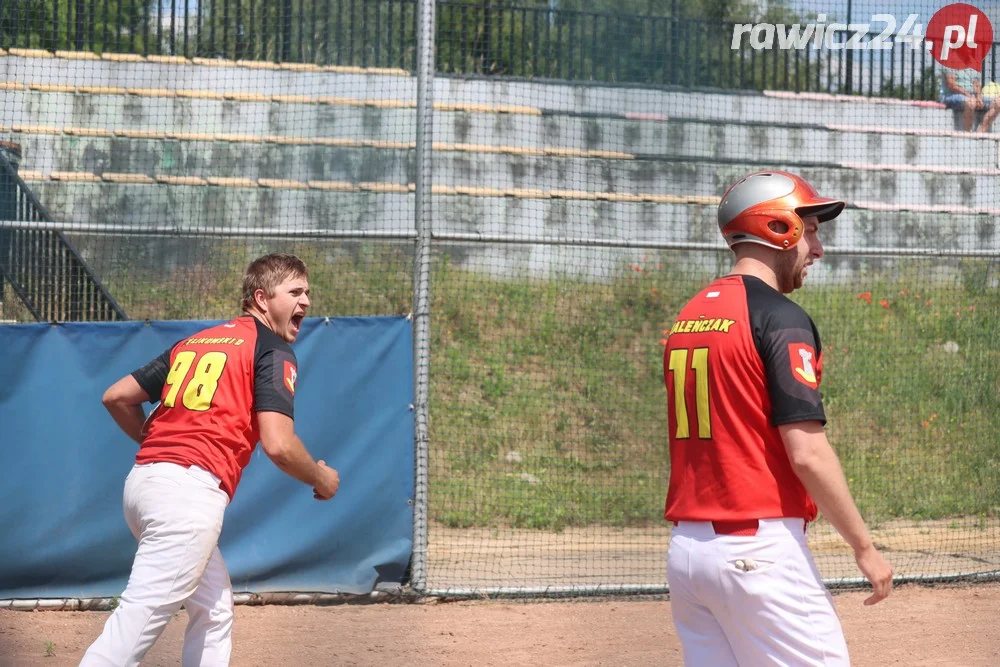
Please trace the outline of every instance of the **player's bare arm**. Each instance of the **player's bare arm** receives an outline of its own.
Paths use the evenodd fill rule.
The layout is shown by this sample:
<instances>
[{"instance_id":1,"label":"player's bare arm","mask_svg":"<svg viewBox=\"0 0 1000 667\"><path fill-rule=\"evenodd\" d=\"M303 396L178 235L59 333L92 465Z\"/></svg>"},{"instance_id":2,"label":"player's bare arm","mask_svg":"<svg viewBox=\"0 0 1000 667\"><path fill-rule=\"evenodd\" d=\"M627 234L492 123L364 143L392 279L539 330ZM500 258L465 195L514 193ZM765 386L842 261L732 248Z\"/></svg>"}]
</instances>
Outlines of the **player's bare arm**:
<instances>
[{"instance_id":1,"label":"player's bare arm","mask_svg":"<svg viewBox=\"0 0 1000 667\"><path fill-rule=\"evenodd\" d=\"M970 94L957 84L957 80L953 74L947 73L949 74L945 74L945 78L946 86L949 92L960 93L968 96Z\"/></svg>"},{"instance_id":2,"label":"player's bare arm","mask_svg":"<svg viewBox=\"0 0 1000 667\"><path fill-rule=\"evenodd\" d=\"M336 470L327 466L322 460L316 463L294 431L294 420L283 413L266 411L257 413L262 447L267 455L280 470L314 488L314 496L321 500L328 500L335 495L339 487L339 476Z\"/></svg>"},{"instance_id":3,"label":"player's bare arm","mask_svg":"<svg viewBox=\"0 0 1000 667\"><path fill-rule=\"evenodd\" d=\"M103 404L120 428L134 441L141 444L143 436L142 432L145 416L141 404L151 399L131 374L127 375L116 382L106 390L102 398Z\"/></svg>"},{"instance_id":4,"label":"player's bare arm","mask_svg":"<svg viewBox=\"0 0 1000 667\"><path fill-rule=\"evenodd\" d=\"M875 547L866 525L857 508L849 489L838 458L826 436L822 424L814 420L778 426L793 469L824 516L852 548L859 568L873 586L874 594L865 600L865 604L875 604L889 595L892 585L892 569Z\"/></svg>"}]
</instances>

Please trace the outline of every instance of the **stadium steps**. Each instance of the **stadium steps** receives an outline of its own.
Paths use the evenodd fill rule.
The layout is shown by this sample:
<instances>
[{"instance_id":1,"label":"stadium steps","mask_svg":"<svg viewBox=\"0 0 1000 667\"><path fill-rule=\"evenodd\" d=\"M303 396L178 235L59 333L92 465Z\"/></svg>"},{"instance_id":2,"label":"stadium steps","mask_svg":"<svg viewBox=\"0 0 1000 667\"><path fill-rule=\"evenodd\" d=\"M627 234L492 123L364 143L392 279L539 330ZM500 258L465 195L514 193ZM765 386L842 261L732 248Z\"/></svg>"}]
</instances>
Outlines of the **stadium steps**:
<instances>
[{"instance_id":1,"label":"stadium steps","mask_svg":"<svg viewBox=\"0 0 1000 667\"><path fill-rule=\"evenodd\" d=\"M637 115L695 116L727 122L770 121L778 117L790 122L809 123L837 104L837 117L847 124L865 124L875 115L873 104L891 110L895 126L937 130L953 130L953 117L936 102L920 102L808 93L697 90L693 91L641 88L592 82L584 86L578 84L436 76L432 99L443 103L489 107L511 106L511 101L529 100L538 111L577 112L607 115L626 109ZM330 90L368 90L389 103L412 103L416 98L416 79L404 70L310 65L290 63L246 62L215 59L105 54L101 56L83 53L12 49L0 61L0 80L7 80L31 71L33 84L68 88L83 85L130 89L155 87L221 98L229 91L240 97L249 91L262 96L293 95L316 98L329 94ZM54 58L59 66L45 65ZM375 76L379 85L369 85Z\"/></svg>"},{"instance_id":2,"label":"stadium steps","mask_svg":"<svg viewBox=\"0 0 1000 667\"><path fill-rule=\"evenodd\" d=\"M815 118L830 117L829 109L801 123L779 109L775 120L695 118L692 107L671 115L561 110L506 104L445 103L436 102L435 139L441 143L522 147L561 146L587 150L659 155L671 154L785 160L810 148L833 162L858 161L859 154L872 163L926 165L943 164L972 167L997 166L996 133L983 136L960 133L938 123L911 126L890 114L883 125L872 124L873 112L896 112L895 105L868 105L866 116L854 125L838 111L837 124L816 124ZM1 131L51 133L75 129L114 135L186 136L308 139L330 137L412 143L416 129L415 104L405 100L237 92L47 84L10 80L0 82L7 103ZM826 103L854 107L862 103ZM779 97L774 103L794 104Z\"/></svg>"},{"instance_id":3,"label":"stadium steps","mask_svg":"<svg viewBox=\"0 0 1000 667\"><path fill-rule=\"evenodd\" d=\"M987 224L997 213L995 201L976 198L996 183L998 135L969 135L953 131L951 114L935 104L774 93L689 92L438 77L435 81L434 209L438 234L500 235L513 233L566 238L615 237L627 242L718 244L711 224L719 190L740 173L752 168L788 166L815 180L820 190L850 198L849 212L831 228L835 245L868 245L873 223L891 213L894 232L878 236L889 247L913 247L935 241L944 249L975 248L978 241L996 245ZM269 230L279 211L295 221L288 234L361 230L406 234L412 216L416 81L404 72L290 71L251 64L140 59L126 62L65 59L58 68L24 65L30 54L0 59L0 85L7 101L3 128L26 146L22 174L53 208L83 229L91 225L134 226L136 210L151 231L209 229ZM665 220L705 221L696 229L666 230ZM836 124L817 124L816 118L836 118Z\"/></svg>"},{"instance_id":4,"label":"stadium steps","mask_svg":"<svg viewBox=\"0 0 1000 667\"><path fill-rule=\"evenodd\" d=\"M235 232L281 236L333 236L361 229L373 236L384 234L411 235L415 200L411 186L370 183L317 182L295 184L226 179L198 185L143 183L59 174L61 180L32 181L31 186L53 209L69 211L74 222L66 225L66 232L89 232L98 227L116 233L173 234L226 234ZM665 244L694 243L722 247L713 223L719 198L712 196L599 193L524 188L506 190L478 187L463 188L437 185L433 188L434 232L442 236L494 237L509 236L572 239L617 239L624 245L639 243ZM936 250L974 251L996 242L993 221L1000 210L959 206L896 207L879 202L853 202L839 219L825 226L825 243L834 248L932 248ZM141 225L116 213L123 210L143 212ZM285 218L280 226L275 224L280 212ZM890 212L892 225L881 223ZM688 224L676 225L675 220L687 220Z\"/></svg>"},{"instance_id":5,"label":"stadium steps","mask_svg":"<svg viewBox=\"0 0 1000 667\"><path fill-rule=\"evenodd\" d=\"M50 215L15 172L8 160L0 158L0 301L3 297L3 284L8 284L15 295L37 321L124 320L128 317L58 226L43 226L52 222Z\"/></svg>"},{"instance_id":6,"label":"stadium steps","mask_svg":"<svg viewBox=\"0 0 1000 667\"><path fill-rule=\"evenodd\" d=\"M993 168L936 167L905 164L836 163L802 151L789 161L738 158L734 156L637 155L568 147L521 148L436 142L433 158L434 183L439 186L494 191L525 189L587 193L595 197L617 194L639 196L714 196L741 174L756 169L781 167L804 174L821 192L835 192L849 201L869 201L909 207L956 206L985 209L996 205L996 192L1000 190L1000 170ZM310 182L381 183L388 187L405 187L416 180L415 151L406 143L327 138L296 139L302 143L284 143L284 137L265 140L238 135L228 138L197 135L182 139L155 139L80 135L76 128L58 135L32 133L20 141L33 158L24 160L25 177L34 180L92 179L113 182L210 184L219 179L238 179L230 182L262 184L266 187L307 188Z\"/></svg>"},{"instance_id":7,"label":"stadium steps","mask_svg":"<svg viewBox=\"0 0 1000 667\"><path fill-rule=\"evenodd\" d=\"M987 175L997 168L997 135L973 135L948 132L915 134L846 126L722 125L687 119L672 119L665 121L588 120L570 119L545 128L534 118L514 132L494 132L498 120L485 114L439 112L434 151L539 156L685 161L694 160L769 163L779 162L880 167L911 171ZM296 133L270 134L251 127L233 127L227 132L137 128L120 124L107 127L60 124L15 123L0 127L23 145L28 168L38 171L109 170L127 172L189 168L195 171L208 167L219 173L221 168L213 163L228 159L233 168L254 168L247 160L231 158L254 150L269 165L308 158L312 165L312 178L321 178L322 162L340 158L339 149L407 150L415 147L412 137L402 137L397 124L385 123L383 132L363 128L363 118L345 119L342 115L334 125L314 134L305 133L302 125L288 124Z\"/></svg>"}]
</instances>

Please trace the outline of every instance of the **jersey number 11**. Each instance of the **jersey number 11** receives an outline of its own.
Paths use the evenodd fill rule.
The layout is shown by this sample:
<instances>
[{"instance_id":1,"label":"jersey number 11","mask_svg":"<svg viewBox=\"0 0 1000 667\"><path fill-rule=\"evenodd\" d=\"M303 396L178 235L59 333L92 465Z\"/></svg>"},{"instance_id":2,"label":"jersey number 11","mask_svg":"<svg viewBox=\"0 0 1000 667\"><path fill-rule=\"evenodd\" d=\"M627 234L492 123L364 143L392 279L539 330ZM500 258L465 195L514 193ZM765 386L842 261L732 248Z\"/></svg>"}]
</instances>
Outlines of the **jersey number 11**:
<instances>
[{"instance_id":1,"label":"jersey number 11","mask_svg":"<svg viewBox=\"0 0 1000 667\"><path fill-rule=\"evenodd\" d=\"M689 349L674 349L669 352L668 367L673 374L673 391L676 428L675 439L687 439L691 437L688 410L686 398L686 389L689 355L691 369L694 373L696 404L695 409L698 428L698 438L703 439L711 439L711 427L709 391L708 347Z\"/></svg>"}]
</instances>

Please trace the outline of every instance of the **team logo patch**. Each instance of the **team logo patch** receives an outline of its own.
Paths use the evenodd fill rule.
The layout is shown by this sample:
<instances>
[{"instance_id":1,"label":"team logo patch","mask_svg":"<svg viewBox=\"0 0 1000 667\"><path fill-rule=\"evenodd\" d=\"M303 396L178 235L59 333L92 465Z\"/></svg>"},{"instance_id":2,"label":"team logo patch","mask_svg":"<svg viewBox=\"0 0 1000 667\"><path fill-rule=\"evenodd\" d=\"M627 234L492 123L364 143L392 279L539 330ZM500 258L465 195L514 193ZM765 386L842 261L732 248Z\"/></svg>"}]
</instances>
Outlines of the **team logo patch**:
<instances>
[{"instance_id":1,"label":"team logo patch","mask_svg":"<svg viewBox=\"0 0 1000 667\"><path fill-rule=\"evenodd\" d=\"M793 377L798 381L813 389L818 388L819 380L819 370L814 348L808 344L800 343L790 343L788 347L792 373Z\"/></svg>"},{"instance_id":2,"label":"team logo patch","mask_svg":"<svg viewBox=\"0 0 1000 667\"><path fill-rule=\"evenodd\" d=\"M297 379L297 369L290 361L284 360L284 366L283 379L285 385L294 396Z\"/></svg>"}]
</instances>

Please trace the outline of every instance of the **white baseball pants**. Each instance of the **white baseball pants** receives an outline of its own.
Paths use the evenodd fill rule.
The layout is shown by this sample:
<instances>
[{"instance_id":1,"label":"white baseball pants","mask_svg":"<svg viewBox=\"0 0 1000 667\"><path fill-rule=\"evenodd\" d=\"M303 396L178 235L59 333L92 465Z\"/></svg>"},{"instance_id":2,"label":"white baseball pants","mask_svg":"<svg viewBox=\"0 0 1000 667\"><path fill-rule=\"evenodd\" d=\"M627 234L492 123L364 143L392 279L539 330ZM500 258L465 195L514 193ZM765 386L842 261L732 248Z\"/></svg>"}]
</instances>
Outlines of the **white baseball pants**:
<instances>
[{"instance_id":1,"label":"white baseball pants","mask_svg":"<svg viewBox=\"0 0 1000 667\"><path fill-rule=\"evenodd\" d=\"M230 662L233 601L230 579L217 545L229 497L219 486L219 477L199 467L187 468L169 463L135 465L126 480L123 501L126 522L139 544L127 586L99 638L90 646L81 663L83 667L128 666L138 665L159 636L172 616L184 605L189 615L182 656L182 666L225 666Z\"/></svg>"},{"instance_id":2,"label":"white baseball pants","mask_svg":"<svg viewBox=\"0 0 1000 667\"><path fill-rule=\"evenodd\" d=\"M683 650L685 665L722 667L793 666L846 666L850 664L845 639L829 593L824 586L807 545L803 519L761 519L756 536L717 535L711 522L681 522L673 528L667 559L667 571L673 619Z\"/></svg>"}]
</instances>

